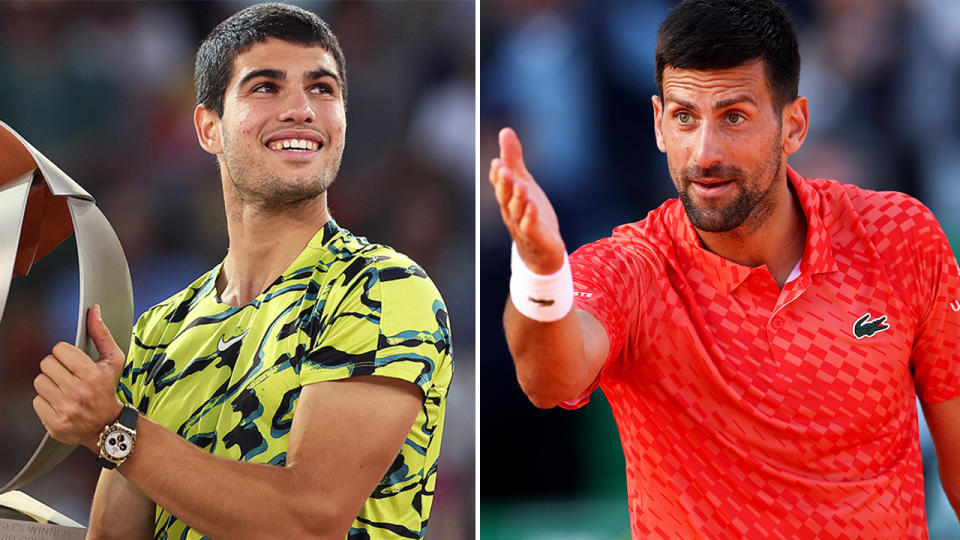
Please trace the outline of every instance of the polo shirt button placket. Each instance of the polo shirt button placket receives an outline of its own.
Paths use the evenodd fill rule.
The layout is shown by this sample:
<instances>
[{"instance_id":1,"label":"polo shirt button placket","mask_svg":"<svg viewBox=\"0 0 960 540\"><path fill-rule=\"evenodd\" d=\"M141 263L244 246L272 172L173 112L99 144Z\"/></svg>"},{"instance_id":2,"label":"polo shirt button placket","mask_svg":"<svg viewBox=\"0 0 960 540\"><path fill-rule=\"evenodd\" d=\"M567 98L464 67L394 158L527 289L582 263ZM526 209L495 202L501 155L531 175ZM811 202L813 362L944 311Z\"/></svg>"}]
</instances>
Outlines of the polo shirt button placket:
<instances>
[{"instance_id":1,"label":"polo shirt button placket","mask_svg":"<svg viewBox=\"0 0 960 540\"><path fill-rule=\"evenodd\" d=\"M780 365L783 360L784 352L782 349L774 345L773 334L778 332L783 326L783 317L776 313L771 319L768 326L772 332L769 336L769 342L771 358L772 362L765 365L767 376L772 380L771 389L777 393L783 393L785 389L786 380L781 376Z\"/></svg>"}]
</instances>

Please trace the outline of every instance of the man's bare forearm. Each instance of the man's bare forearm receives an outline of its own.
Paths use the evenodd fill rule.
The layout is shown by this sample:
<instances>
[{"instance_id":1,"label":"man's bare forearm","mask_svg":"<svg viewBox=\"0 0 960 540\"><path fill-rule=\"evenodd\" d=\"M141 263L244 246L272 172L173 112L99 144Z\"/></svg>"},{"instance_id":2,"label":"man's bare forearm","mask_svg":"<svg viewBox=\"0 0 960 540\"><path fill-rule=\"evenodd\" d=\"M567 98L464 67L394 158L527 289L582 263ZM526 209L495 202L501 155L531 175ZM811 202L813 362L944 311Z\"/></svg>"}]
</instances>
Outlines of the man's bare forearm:
<instances>
[{"instance_id":1,"label":"man's bare forearm","mask_svg":"<svg viewBox=\"0 0 960 540\"><path fill-rule=\"evenodd\" d=\"M542 408L550 408L561 402L576 399L587 389L597 376L607 355L608 345L606 334L599 322L591 315L574 308L564 318L551 322L542 322L531 319L518 312L508 298L503 319L506 337L516 368L518 380L524 392L535 406Z\"/></svg>"},{"instance_id":2,"label":"man's bare forearm","mask_svg":"<svg viewBox=\"0 0 960 540\"><path fill-rule=\"evenodd\" d=\"M149 540L154 538L156 504L144 495L135 485L128 481L117 470L105 470L101 473L94 496L87 535L87 540Z\"/></svg>"},{"instance_id":3,"label":"man's bare forearm","mask_svg":"<svg viewBox=\"0 0 960 540\"><path fill-rule=\"evenodd\" d=\"M281 538L342 540L366 501L399 452L423 404L423 394L415 384L389 377L371 375L309 384L302 388L291 427L284 466L249 463L212 455L144 416L138 422L136 448L128 460L115 469L159 506L195 530L212 538L243 539Z\"/></svg>"},{"instance_id":4,"label":"man's bare forearm","mask_svg":"<svg viewBox=\"0 0 960 540\"><path fill-rule=\"evenodd\" d=\"M325 528L327 517L324 511L328 506L323 500L310 495L317 492L302 485L303 476L290 468L233 461L213 456L145 418L138 422L138 447L129 460L118 469L148 496L195 529L213 538L265 538L269 537L306 538ZM301 512L312 507L316 529L311 530Z\"/></svg>"}]
</instances>

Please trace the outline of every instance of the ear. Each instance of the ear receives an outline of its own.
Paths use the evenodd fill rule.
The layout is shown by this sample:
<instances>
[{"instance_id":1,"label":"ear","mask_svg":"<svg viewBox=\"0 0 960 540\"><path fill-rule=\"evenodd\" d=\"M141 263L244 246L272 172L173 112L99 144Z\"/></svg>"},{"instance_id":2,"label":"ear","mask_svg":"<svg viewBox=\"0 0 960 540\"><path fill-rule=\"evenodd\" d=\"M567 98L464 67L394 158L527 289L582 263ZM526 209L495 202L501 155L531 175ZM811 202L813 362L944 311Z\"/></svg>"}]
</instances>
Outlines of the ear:
<instances>
[{"instance_id":1,"label":"ear","mask_svg":"<svg viewBox=\"0 0 960 540\"><path fill-rule=\"evenodd\" d=\"M807 100L804 96L800 96L784 107L782 112L783 138L783 151L788 155L797 152L801 147L807 134L809 126L809 116Z\"/></svg>"},{"instance_id":2,"label":"ear","mask_svg":"<svg viewBox=\"0 0 960 540\"><path fill-rule=\"evenodd\" d=\"M666 153L662 128L663 106L661 99L658 95L652 95L652 101L654 116L654 128L657 147L661 152Z\"/></svg>"},{"instance_id":3,"label":"ear","mask_svg":"<svg viewBox=\"0 0 960 540\"><path fill-rule=\"evenodd\" d=\"M195 109L194 118L194 122L196 131L200 145L204 150L211 154L217 155L222 154L223 150L220 127L221 121L220 117L215 111L208 109L200 103Z\"/></svg>"}]
</instances>

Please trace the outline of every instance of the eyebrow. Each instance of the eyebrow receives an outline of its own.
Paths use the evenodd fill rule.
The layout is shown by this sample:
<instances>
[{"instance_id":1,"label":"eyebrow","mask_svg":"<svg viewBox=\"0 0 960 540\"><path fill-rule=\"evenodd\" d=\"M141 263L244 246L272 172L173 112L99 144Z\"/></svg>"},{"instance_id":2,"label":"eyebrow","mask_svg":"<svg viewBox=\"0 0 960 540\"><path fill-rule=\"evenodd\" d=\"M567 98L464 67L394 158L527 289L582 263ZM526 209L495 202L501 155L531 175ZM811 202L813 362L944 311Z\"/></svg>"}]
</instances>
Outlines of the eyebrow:
<instances>
[{"instance_id":1,"label":"eyebrow","mask_svg":"<svg viewBox=\"0 0 960 540\"><path fill-rule=\"evenodd\" d=\"M740 95L718 101L713 104L713 108L718 110L727 108L740 103L750 103L758 107L757 101L752 96L746 95ZM684 108L696 110L698 108L693 104L684 100L668 96L665 101L672 101Z\"/></svg>"},{"instance_id":2,"label":"eyebrow","mask_svg":"<svg viewBox=\"0 0 960 540\"><path fill-rule=\"evenodd\" d=\"M326 77L332 78L336 82L338 86L341 86L341 81L339 77L334 73L326 69L320 68L321 69L314 70L307 73L304 80L317 80Z\"/></svg>"},{"instance_id":3,"label":"eyebrow","mask_svg":"<svg viewBox=\"0 0 960 540\"><path fill-rule=\"evenodd\" d=\"M716 109L724 109L737 104L744 103L749 103L755 106L758 105L755 99L749 95L740 95L715 102L713 107Z\"/></svg>"},{"instance_id":4,"label":"eyebrow","mask_svg":"<svg viewBox=\"0 0 960 540\"><path fill-rule=\"evenodd\" d=\"M286 72L278 69L265 68L252 71L241 78L237 85L238 88L242 87L250 81L254 79L262 77L267 79L282 80L286 80ZM320 68L306 73L304 77L305 81L312 81L327 77L333 78L338 86L342 86L340 78L334 73L324 68Z\"/></svg>"},{"instance_id":5,"label":"eyebrow","mask_svg":"<svg viewBox=\"0 0 960 540\"><path fill-rule=\"evenodd\" d=\"M269 69L258 69L250 72L240 79L237 85L238 88L242 87L251 80L261 77L270 79L281 80L286 80L286 74L283 70Z\"/></svg>"}]
</instances>

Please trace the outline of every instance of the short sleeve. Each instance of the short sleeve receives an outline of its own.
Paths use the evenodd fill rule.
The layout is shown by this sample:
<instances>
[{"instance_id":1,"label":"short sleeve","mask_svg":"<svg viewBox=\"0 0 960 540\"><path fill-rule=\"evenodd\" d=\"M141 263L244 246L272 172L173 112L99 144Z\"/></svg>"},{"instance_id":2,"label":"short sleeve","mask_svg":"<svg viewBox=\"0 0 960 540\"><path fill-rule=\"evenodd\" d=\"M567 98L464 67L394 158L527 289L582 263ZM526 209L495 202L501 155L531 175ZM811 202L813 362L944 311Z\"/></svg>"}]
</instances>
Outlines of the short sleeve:
<instances>
[{"instance_id":1,"label":"short sleeve","mask_svg":"<svg viewBox=\"0 0 960 540\"><path fill-rule=\"evenodd\" d=\"M132 406L145 413L148 405L145 399L145 386L150 375L149 371L154 367L153 356L154 346L148 345L153 339L150 333L154 326L150 321L153 319L154 310L150 310L139 317L133 328L129 346L117 386L117 395L122 403Z\"/></svg>"},{"instance_id":2,"label":"short sleeve","mask_svg":"<svg viewBox=\"0 0 960 540\"><path fill-rule=\"evenodd\" d=\"M919 250L919 296L922 300L920 310L920 319L911 356L911 361L917 393L924 403L938 403L960 395L960 270L943 230L929 211L924 208L918 219L918 241L915 248Z\"/></svg>"},{"instance_id":3,"label":"short sleeve","mask_svg":"<svg viewBox=\"0 0 960 540\"><path fill-rule=\"evenodd\" d=\"M614 236L582 246L569 256L574 285L574 307L586 311L595 317L605 329L609 342L609 351L606 363L619 356L623 348L631 321L636 321L641 291L646 287L641 263L648 258L642 255L643 248L629 242L620 241ZM579 399L561 404L564 408L579 408L589 402L589 396L601 382L599 376Z\"/></svg>"},{"instance_id":4,"label":"short sleeve","mask_svg":"<svg viewBox=\"0 0 960 540\"><path fill-rule=\"evenodd\" d=\"M134 327L130 342L130 346L126 356L124 365L117 383L117 396L120 401L125 404L134 406L134 401L133 390L134 386L133 367L140 357L142 357L143 348L137 345L136 327Z\"/></svg>"},{"instance_id":5,"label":"short sleeve","mask_svg":"<svg viewBox=\"0 0 960 540\"><path fill-rule=\"evenodd\" d=\"M427 395L437 380L439 375L452 369L450 331L447 309L436 288L421 268L407 259L400 257L370 264L347 283L335 287L325 300L317 303L318 317L323 322L321 331L302 363L300 379L302 385L365 375L388 376L416 384Z\"/></svg>"}]
</instances>

